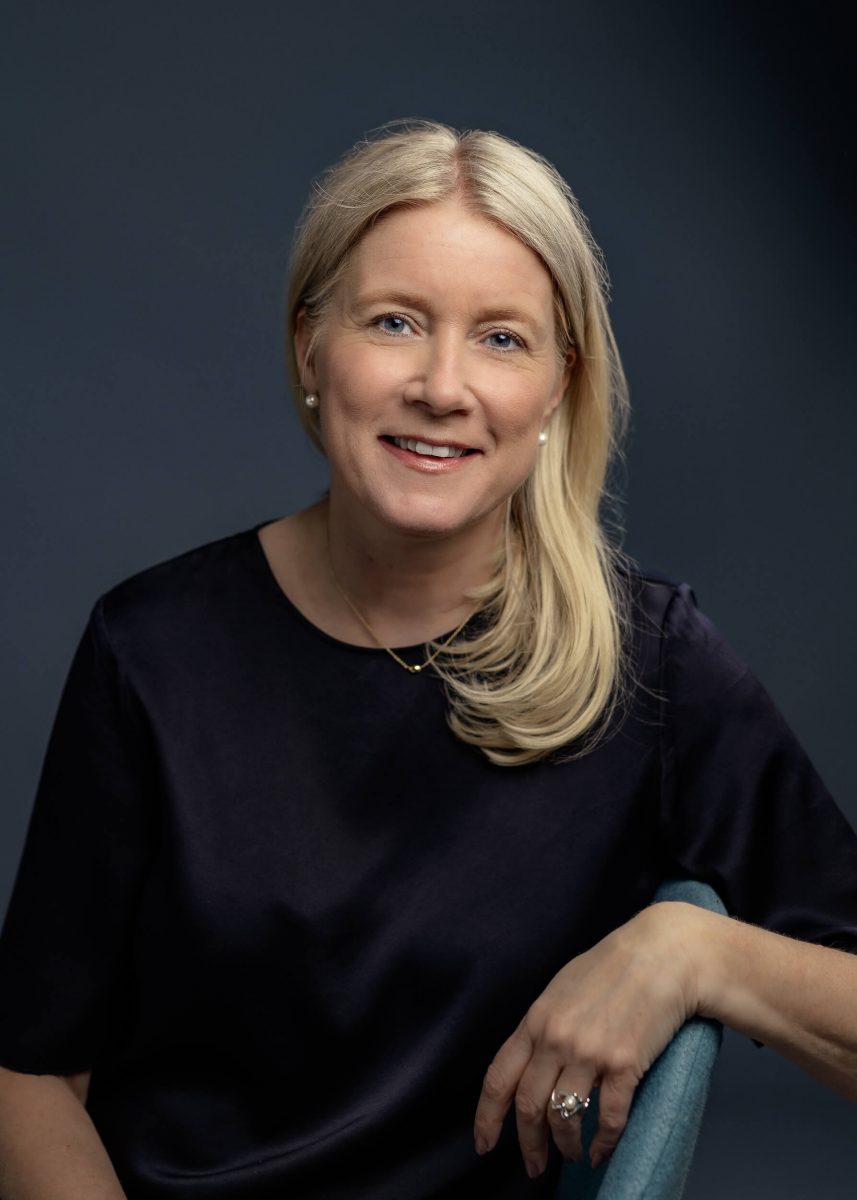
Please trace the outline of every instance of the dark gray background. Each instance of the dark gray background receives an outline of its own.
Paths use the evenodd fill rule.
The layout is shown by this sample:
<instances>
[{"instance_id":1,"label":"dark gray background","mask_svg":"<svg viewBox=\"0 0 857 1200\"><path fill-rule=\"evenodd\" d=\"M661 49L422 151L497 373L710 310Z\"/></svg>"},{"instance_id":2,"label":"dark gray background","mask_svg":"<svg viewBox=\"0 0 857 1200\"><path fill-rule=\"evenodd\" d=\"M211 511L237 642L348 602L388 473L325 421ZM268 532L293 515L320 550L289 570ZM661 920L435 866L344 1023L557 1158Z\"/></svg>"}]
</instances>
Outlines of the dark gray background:
<instances>
[{"instance_id":1,"label":"dark gray background","mask_svg":"<svg viewBox=\"0 0 857 1200\"><path fill-rule=\"evenodd\" d=\"M2 202L4 251L3 514L7 572L2 623L7 783L0 850L0 908L8 894L59 688L90 605L104 588L147 564L312 501L324 484L323 464L301 439L286 396L280 333L284 271L291 231L313 176L365 131L396 116L430 116L462 126L497 128L548 155L573 184L606 255L613 281L613 316L631 382L635 417L627 471L627 547L643 564L692 581L703 606L763 678L854 824L853 714L857 709L853 628L855 492L853 151L854 96L847 83L853 53L841 7L614 3L346 4L292 6L284 2L31 3L2 6L3 134L10 162ZM769 1053L731 1036L721 1058L688 1196L849 1197L857 1111Z\"/></svg>"}]
</instances>

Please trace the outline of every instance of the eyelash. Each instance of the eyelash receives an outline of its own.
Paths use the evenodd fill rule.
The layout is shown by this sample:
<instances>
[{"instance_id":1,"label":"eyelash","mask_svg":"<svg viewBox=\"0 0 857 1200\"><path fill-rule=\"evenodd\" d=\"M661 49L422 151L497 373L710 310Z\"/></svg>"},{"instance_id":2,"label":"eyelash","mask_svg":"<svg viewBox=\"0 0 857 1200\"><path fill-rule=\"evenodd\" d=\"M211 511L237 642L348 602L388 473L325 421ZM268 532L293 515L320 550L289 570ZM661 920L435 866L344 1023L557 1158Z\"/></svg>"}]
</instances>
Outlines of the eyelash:
<instances>
[{"instance_id":1,"label":"eyelash","mask_svg":"<svg viewBox=\"0 0 857 1200\"><path fill-rule=\"evenodd\" d=\"M491 348L500 354L509 354L512 349L526 349L526 344L519 334L514 333L510 330L501 328L490 331L483 336L488 337L501 335L509 338L514 342L514 347L503 349L495 346ZM373 319L372 324L381 330L381 322L390 319L396 319L410 325L409 319L398 313L384 313ZM402 332L396 333L392 331L382 329L381 331L392 337L403 337Z\"/></svg>"}]
</instances>

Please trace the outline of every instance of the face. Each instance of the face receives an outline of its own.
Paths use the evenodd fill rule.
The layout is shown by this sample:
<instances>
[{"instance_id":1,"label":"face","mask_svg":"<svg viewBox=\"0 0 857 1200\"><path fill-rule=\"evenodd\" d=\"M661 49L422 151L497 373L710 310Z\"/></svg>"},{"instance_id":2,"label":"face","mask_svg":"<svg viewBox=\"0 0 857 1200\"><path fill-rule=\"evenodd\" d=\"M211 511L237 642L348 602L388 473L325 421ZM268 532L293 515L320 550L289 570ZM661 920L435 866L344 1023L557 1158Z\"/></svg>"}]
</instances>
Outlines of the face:
<instances>
[{"instance_id":1,"label":"face","mask_svg":"<svg viewBox=\"0 0 857 1200\"><path fill-rule=\"evenodd\" d=\"M299 317L296 348L305 389L318 394L321 435L330 466L331 502L339 511L367 515L387 527L414 534L444 536L476 524L497 529L507 497L525 480L539 451L539 436L564 393L570 367L557 353L551 277L539 258L509 232L452 201L390 212L369 231L355 248L345 276L338 284L311 355L309 332Z\"/></svg>"}]
</instances>

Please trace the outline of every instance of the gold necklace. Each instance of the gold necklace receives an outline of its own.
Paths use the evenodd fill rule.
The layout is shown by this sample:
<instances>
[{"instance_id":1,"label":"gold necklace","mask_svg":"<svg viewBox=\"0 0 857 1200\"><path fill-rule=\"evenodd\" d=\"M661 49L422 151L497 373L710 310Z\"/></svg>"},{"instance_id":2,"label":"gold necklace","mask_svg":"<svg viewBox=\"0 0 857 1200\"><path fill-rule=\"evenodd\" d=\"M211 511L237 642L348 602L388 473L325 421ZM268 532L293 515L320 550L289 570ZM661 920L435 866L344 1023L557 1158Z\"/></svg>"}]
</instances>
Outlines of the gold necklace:
<instances>
[{"instance_id":1,"label":"gold necklace","mask_svg":"<svg viewBox=\"0 0 857 1200\"><path fill-rule=\"evenodd\" d=\"M420 664L409 664L399 656L396 652L381 641L369 623L356 606L341 584L336 574L333 564L328 542L328 560L333 580L342 597L351 610L367 631L379 648L385 651L397 663L411 674L416 674L421 672L432 664L441 652L447 648L458 635L474 614L475 610L469 614L453 632Z\"/></svg>"}]
</instances>

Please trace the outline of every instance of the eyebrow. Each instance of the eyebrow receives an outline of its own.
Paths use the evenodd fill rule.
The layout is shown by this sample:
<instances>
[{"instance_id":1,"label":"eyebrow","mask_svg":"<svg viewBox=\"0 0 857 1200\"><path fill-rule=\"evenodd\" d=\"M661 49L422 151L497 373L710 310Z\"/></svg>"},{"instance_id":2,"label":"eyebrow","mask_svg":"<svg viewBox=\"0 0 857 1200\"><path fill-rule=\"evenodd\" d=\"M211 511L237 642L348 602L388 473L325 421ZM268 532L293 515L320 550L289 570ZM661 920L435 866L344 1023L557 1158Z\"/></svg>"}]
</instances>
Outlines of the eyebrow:
<instances>
[{"instance_id":1,"label":"eyebrow","mask_svg":"<svg viewBox=\"0 0 857 1200\"><path fill-rule=\"evenodd\" d=\"M397 304L407 307L417 308L421 310L426 310L431 306L426 298L416 293L402 291L395 288L359 293L354 298L355 306L366 307L376 304Z\"/></svg>"},{"instance_id":2,"label":"eyebrow","mask_svg":"<svg viewBox=\"0 0 857 1200\"><path fill-rule=\"evenodd\" d=\"M393 289L359 293L353 298L354 307L367 307L377 304L398 305L428 313L431 305L427 298L417 293L409 292ZM542 324L531 313L524 309L518 309L507 306L491 307L480 311L479 320L484 322L511 321L521 322L535 329L542 329Z\"/></svg>"}]
</instances>

